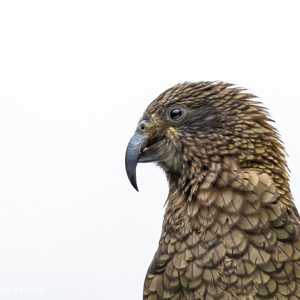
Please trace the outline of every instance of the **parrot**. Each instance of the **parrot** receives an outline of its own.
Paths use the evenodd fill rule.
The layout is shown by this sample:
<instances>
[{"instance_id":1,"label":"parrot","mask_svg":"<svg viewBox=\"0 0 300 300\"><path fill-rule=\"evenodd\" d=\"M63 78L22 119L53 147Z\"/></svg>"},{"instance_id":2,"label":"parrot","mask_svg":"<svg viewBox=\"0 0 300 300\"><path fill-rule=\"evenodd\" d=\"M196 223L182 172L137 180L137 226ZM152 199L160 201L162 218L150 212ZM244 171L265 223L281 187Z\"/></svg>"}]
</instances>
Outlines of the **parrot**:
<instances>
[{"instance_id":1,"label":"parrot","mask_svg":"<svg viewBox=\"0 0 300 300\"><path fill-rule=\"evenodd\" d=\"M183 300L229 300L233 299L250 300L266 299L283 300L295 300L300 298L300 217L292 197L289 182L289 170L287 166L285 149L267 109L255 97L244 89L236 87L232 84L219 81L182 82L166 90L150 103L140 120L126 150L125 165L128 178L134 188L138 190L136 175L137 164L153 162L163 170L168 181L169 189L158 247L146 274L143 291L143 300L158 300L162 299Z\"/></svg>"}]
</instances>

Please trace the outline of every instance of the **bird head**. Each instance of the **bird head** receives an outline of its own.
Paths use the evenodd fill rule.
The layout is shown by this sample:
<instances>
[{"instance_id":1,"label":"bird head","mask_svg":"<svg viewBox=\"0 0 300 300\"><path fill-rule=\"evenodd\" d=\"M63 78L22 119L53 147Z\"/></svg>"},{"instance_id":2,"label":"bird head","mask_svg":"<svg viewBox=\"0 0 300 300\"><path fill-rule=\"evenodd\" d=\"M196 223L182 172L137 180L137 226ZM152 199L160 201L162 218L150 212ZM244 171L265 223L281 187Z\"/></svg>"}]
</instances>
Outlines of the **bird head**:
<instances>
[{"instance_id":1,"label":"bird head","mask_svg":"<svg viewBox=\"0 0 300 300\"><path fill-rule=\"evenodd\" d=\"M156 162L165 172L169 181L175 178L180 179L183 187L187 182L200 182L210 170L216 171L224 161L225 156L234 158L241 167L249 167L260 168L282 183L287 183L288 177L285 159L285 152L275 128L269 122L268 111L257 102L252 100L254 96L223 82L186 82L175 86L167 90L160 95L149 105L138 124L136 130L127 147L125 163L128 177L134 188L138 190L136 180L136 169L137 163Z\"/></svg>"}]
</instances>

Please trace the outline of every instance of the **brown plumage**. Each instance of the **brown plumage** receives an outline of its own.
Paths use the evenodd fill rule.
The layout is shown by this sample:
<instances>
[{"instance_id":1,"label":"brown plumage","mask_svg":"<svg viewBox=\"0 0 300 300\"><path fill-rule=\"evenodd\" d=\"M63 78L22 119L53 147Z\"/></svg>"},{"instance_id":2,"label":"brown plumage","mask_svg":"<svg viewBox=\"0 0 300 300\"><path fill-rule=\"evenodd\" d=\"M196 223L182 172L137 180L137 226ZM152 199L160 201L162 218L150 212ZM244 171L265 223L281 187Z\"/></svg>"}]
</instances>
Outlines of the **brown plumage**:
<instances>
[{"instance_id":1,"label":"brown plumage","mask_svg":"<svg viewBox=\"0 0 300 300\"><path fill-rule=\"evenodd\" d=\"M291 196L284 149L276 130L271 124L266 109L253 100L254 96L228 84L220 82L181 83L165 91L149 105L139 123L136 132L128 146L126 156L126 166L129 179L136 188L135 169L137 162L149 162L154 161L165 171L170 187L158 249L148 270L145 281L143 299L153 300L158 299L276 299L280 300L293 299L300 299L300 218Z\"/></svg>"}]
</instances>

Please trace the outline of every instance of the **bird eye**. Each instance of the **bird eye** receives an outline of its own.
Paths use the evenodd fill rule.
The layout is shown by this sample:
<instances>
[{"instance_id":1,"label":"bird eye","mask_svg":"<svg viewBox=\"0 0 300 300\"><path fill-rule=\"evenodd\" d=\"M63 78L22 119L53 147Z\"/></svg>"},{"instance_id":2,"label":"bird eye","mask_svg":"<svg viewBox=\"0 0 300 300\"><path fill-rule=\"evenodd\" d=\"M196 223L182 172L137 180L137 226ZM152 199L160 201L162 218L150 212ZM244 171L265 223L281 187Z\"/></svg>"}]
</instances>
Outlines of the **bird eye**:
<instances>
[{"instance_id":1,"label":"bird eye","mask_svg":"<svg viewBox=\"0 0 300 300\"><path fill-rule=\"evenodd\" d=\"M183 115L182 110L178 109L173 109L170 113L170 117L174 120L175 120L179 119L182 115L182 113Z\"/></svg>"}]
</instances>

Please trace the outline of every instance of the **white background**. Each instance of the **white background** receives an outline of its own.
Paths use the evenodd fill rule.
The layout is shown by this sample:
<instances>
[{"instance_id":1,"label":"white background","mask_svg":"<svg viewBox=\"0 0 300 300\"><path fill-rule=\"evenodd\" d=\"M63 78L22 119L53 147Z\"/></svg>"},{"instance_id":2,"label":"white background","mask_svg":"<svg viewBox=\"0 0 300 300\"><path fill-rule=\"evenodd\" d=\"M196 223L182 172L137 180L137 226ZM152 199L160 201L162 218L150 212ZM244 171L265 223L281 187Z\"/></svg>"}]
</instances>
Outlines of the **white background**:
<instances>
[{"instance_id":1,"label":"white background","mask_svg":"<svg viewBox=\"0 0 300 300\"><path fill-rule=\"evenodd\" d=\"M150 164L138 165L139 194L134 190L127 179L124 166L125 149L138 121L148 104L159 94L173 85L184 81L223 80L249 89L268 107L287 149L293 195L300 208L299 111L300 96L299 87L300 54L299 37L300 33L299 1L131 1L4 1L0 3L0 249L0 299L76 299L141 299L144 277L158 244L167 190L167 184L162 171ZM33 293L16 292L17 286L44 288Z\"/></svg>"}]
</instances>

